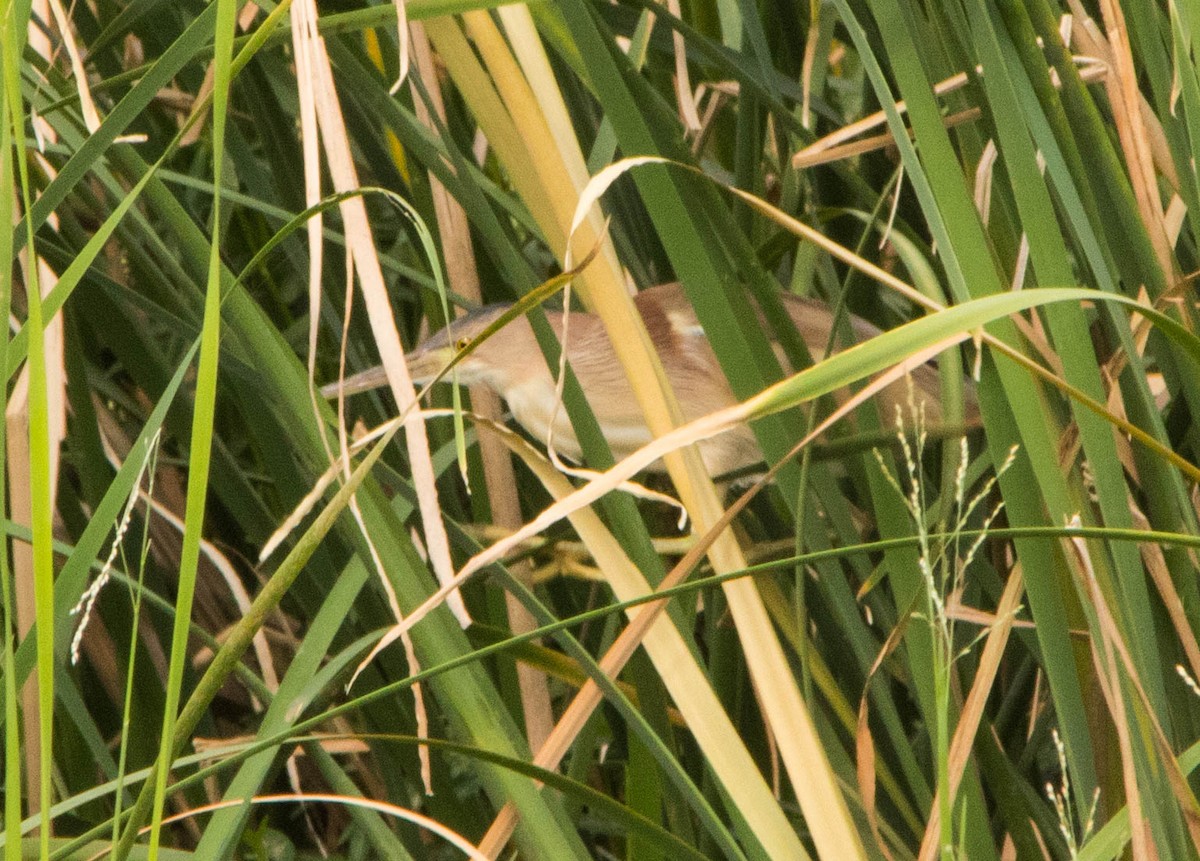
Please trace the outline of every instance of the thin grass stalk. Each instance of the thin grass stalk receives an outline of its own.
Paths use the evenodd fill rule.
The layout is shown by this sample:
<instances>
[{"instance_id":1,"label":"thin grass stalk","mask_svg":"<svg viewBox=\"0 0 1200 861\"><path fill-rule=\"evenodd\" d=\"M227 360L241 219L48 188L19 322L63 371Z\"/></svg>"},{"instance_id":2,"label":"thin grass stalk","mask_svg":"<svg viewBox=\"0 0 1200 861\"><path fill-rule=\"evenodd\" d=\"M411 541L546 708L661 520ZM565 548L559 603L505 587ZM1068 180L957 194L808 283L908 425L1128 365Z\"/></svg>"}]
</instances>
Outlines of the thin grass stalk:
<instances>
[{"instance_id":1,"label":"thin grass stalk","mask_svg":"<svg viewBox=\"0 0 1200 861\"><path fill-rule=\"evenodd\" d=\"M130 625L129 658L126 673L125 695L122 710L121 735L112 821L111 845L116 846L120 838L120 824L125 792L125 781L127 766L128 746L134 698L136 658L138 649L144 580L150 546L150 522L153 515L153 507L147 503L140 544L141 549L138 567L137 588L133 595L133 613ZM156 435L148 445L146 453L147 464L144 469L148 477L147 499L152 498L157 464L158 444L160 437ZM132 493L137 494L140 490L140 472ZM86 616L80 619L81 628L86 622ZM116 534L114 541L120 540L121 536Z\"/></svg>"},{"instance_id":2,"label":"thin grass stalk","mask_svg":"<svg viewBox=\"0 0 1200 861\"><path fill-rule=\"evenodd\" d=\"M31 331L28 360L29 462L34 591L37 626L39 738L38 760L39 774L39 807L45 817L40 832L40 850L43 858L49 855L51 830L48 817L52 796L54 693L55 660L53 631L54 605L48 399L41 298L38 273L39 265L31 222L27 217L25 231L27 318ZM6 8L3 19L6 59L3 70L7 112L6 120L15 141L23 141L24 113L19 80L19 64L24 48L23 34L29 18L29 8L18 9L15 3ZM22 144L16 147L20 199L27 214L32 210L33 197L27 152Z\"/></svg>"},{"instance_id":3,"label":"thin grass stalk","mask_svg":"<svg viewBox=\"0 0 1200 861\"><path fill-rule=\"evenodd\" d=\"M212 126L214 190L212 223L214 232L210 245L208 282L206 291L190 445L185 527L180 560L176 613L171 643L171 654L154 792L149 847L150 861L155 861L159 848L168 777L177 746L175 732L186 657L189 628L206 506L213 433L220 340L221 292L221 192L224 163L224 136L231 76L232 45L238 4L233 0L218 0L215 27L213 107ZM136 831L131 825L125 836L126 845L130 844Z\"/></svg>"},{"instance_id":4,"label":"thin grass stalk","mask_svg":"<svg viewBox=\"0 0 1200 861\"><path fill-rule=\"evenodd\" d=\"M1092 654L1107 707L1115 725L1120 755L1120 762L1131 826L1132 856L1135 861L1149 861L1158 857L1150 821L1146 815L1143 805L1142 792L1137 772L1136 750L1132 739L1127 710L1122 691L1122 681L1112 646L1105 634L1095 630L1090 642Z\"/></svg>"},{"instance_id":5,"label":"thin grass stalk","mask_svg":"<svg viewBox=\"0 0 1200 861\"><path fill-rule=\"evenodd\" d=\"M5 844L5 861L21 861L21 842L16 837L20 831L22 786L21 765L21 734L14 652L15 606L7 540L0 543L0 597L3 602L3 627L0 631L3 641L4 683L4 725L5 776L4 833L12 837ZM10 109L9 100L8 71L4 70L5 85L0 86L0 226L14 223L14 184L13 155L14 127L8 120ZM10 316L13 268L9 265L0 266L0 319L7 320ZM10 0L0 11L0 44L9 45L16 12ZM0 260L11 260L13 252L13 234L6 228L0 228ZM0 469L0 518L7 519L8 511L6 481L7 469ZM9 348L9 330L6 325L0 333L0 369L6 367ZM8 385L0 385L0 415L7 415ZM0 451L7 451L6 423L0 421Z\"/></svg>"},{"instance_id":6,"label":"thin grass stalk","mask_svg":"<svg viewBox=\"0 0 1200 861\"><path fill-rule=\"evenodd\" d=\"M31 364L18 382L8 406L6 421L21 425L18 431L11 427L9 440L17 449L24 446L13 437L27 437L42 420L45 424L46 475L44 479L30 473L38 462L38 447L30 446L30 456L14 458L9 465L12 512L14 516L34 522L36 516L53 517L58 479L59 453L65 430L62 318L44 310L45 297L54 287L56 274L30 243L25 260L26 269L36 269L36 279L25 284L35 284L40 300L37 314L45 323L41 348L42 382L35 389L30 378L35 369ZM22 627L21 614L22 596L20 586L25 577L22 569L30 563L35 603L44 600L53 590L39 584L40 577L48 576L38 569L45 564L35 546L29 556L16 546L13 558L17 584L18 628ZM45 32L32 26L35 19L46 21L51 15L46 0L41 0L32 6L30 16L31 28L26 49L45 62L49 60L50 42ZM53 146L58 140L54 128L42 117L37 116L31 100L30 121L36 138L46 146ZM35 515L24 510L26 504L32 509L40 497L48 513ZM39 157L39 167L53 178L53 167ZM70 30L59 34L70 52L72 39ZM56 214L49 218L50 226L57 231L60 220ZM45 483L44 493L35 486L39 480ZM30 399L40 399L40 404L30 404ZM27 484L28 495L19 486ZM30 792L35 784L30 775ZM36 416L43 409L45 416ZM32 148L23 148L24 154Z\"/></svg>"},{"instance_id":7,"label":"thin grass stalk","mask_svg":"<svg viewBox=\"0 0 1200 861\"><path fill-rule=\"evenodd\" d=\"M937 742L937 775L939 808L939 856L945 861L953 861L955 856L953 824L954 820L952 813L955 796L951 790L949 760L950 717L952 709L949 677L951 673L949 657L943 652L943 643L935 639L934 696L937 712L936 722Z\"/></svg>"},{"instance_id":8,"label":"thin grass stalk","mask_svg":"<svg viewBox=\"0 0 1200 861\"><path fill-rule=\"evenodd\" d=\"M536 117L549 133L543 153L554 152L557 158L553 166L567 172L576 200L590 177L563 95L559 87L529 8L523 5L499 7L496 14L502 23L514 56L519 64L519 71L511 67L508 74L502 74L501 79L506 82L519 81L522 74L527 81L530 93L537 105ZM597 209L588 212L588 223L592 235L606 237L600 247L606 265L619 274L621 265L612 242L608 239L602 213ZM517 105L506 99L516 118L534 118L528 110L517 110ZM571 194L564 194L561 203L571 203ZM531 151L536 158L540 148L533 145ZM581 244L587 241L587 233L581 235ZM563 222L561 211L558 216L560 227ZM472 15L471 20L481 20L480 16Z\"/></svg>"},{"instance_id":9,"label":"thin grass stalk","mask_svg":"<svg viewBox=\"0 0 1200 861\"><path fill-rule=\"evenodd\" d=\"M1176 154L1180 148L1193 158L1200 144L1200 86L1193 53L1195 48L1194 35L1183 18L1180 3L1172 2L1168 4L1173 53L1173 70L1178 82L1178 95L1182 97L1183 113L1182 124L1186 130L1186 146L1174 148ZM1185 172L1184 181L1176 186L1188 204L1189 222L1192 226L1192 235L1196 235L1196 205L1200 198L1200 178L1194 170ZM1193 18L1196 9L1190 8L1187 18ZM1176 162L1186 161L1175 154Z\"/></svg>"}]
</instances>

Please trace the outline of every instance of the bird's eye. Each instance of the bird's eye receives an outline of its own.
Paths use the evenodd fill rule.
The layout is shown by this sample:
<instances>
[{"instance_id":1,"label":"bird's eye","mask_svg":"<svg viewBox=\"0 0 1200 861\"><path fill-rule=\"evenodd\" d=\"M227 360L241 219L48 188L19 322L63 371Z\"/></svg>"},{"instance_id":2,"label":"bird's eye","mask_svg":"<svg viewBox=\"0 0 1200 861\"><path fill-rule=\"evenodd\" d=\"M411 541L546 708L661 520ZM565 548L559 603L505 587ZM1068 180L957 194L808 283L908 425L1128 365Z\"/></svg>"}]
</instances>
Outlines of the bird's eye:
<instances>
[{"instance_id":1,"label":"bird's eye","mask_svg":"<svg viewBox=\"0 0 1200 861\"><path fill-rule=\"evenodd\" d=\"M461 337L455 341L455 349L460 352L466 349L471 342L471 339L466 337Z\"/></svg>"}]
</instances>

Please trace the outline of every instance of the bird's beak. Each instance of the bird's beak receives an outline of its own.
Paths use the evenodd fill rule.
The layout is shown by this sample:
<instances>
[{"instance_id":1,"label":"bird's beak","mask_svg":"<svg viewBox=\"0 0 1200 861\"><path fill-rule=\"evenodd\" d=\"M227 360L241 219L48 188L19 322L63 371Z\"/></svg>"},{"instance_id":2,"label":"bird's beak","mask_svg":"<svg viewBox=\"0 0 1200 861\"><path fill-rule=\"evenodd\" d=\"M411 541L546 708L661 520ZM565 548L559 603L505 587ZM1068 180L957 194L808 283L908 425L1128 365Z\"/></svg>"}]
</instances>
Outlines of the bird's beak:
<instances>
[{"instance_id":1,"label":"bird's beak","mask_svg":"<svg viewBox=\"0 0 1200 861\"><path fill-rule=\"evenodd\" d=\"M406 356L409 372L414 384L418 389L430 383L435 376L446 366L453 357L454 353L449 347L437 348L427 348L419 346ZM382 365L346 378L342 383L341 390L344 395L351 395L387 386L387 377ZM322 396L329 398L336 397L339 390L339 384L335 382L323 386L320 390Z\"/></svg>"}]
</instances>

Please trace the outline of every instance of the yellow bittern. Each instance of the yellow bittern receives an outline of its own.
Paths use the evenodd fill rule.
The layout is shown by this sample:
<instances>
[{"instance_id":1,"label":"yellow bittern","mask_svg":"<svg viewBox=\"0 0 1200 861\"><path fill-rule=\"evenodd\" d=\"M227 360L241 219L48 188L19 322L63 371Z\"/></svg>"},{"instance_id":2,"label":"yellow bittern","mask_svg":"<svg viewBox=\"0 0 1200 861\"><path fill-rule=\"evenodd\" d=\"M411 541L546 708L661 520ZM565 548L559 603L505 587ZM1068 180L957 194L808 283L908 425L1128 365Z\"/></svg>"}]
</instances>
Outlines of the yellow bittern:
<instances>
[{"instance_id":1,"label":"yellow bittern","mask_svg":"<svg viewBox=\"0 0 1200 861\"><path fill-rule=\"evenodd\" d=\"M545 441L551 418L555 414L554 437L557 450L578 461L581 448L563 408L555 410L556 384L526 317L518 317L489 337L457 365L459 383L487 386L506 401L516 421L537 439ZM677 282L641 290L634 300L688 422L737 402L691 304ZM619 460L651 441L651 434L599 316L572 311L569 323L567 358L615 456ZM407 355L411 377L420 386L432 380L463 347L512 306L491 305L467 314L422 342ZM718 476L762 462L763 456L751 429L743 426L697 444L710 475ZM779 296L815 361L824 357L834 320L830 308L818 301L784 293ZM940 423L939 376L928 364L912 372L916 398L925 402L928 422ZM385 384L383 369L379 366L345 380L346 393L364 391ZM902 381L885 389L880 396L886 418L894 415L894 405L908 403L908 386ZM877 327L852 315L850 325L859 342L880 333ZM547 319L561 343L564 311L546 310ZM784 370L791 369L781 346L772 344ZM969 392L968 417L973 417L976 408Z\"/></svg>"}]
</instances>

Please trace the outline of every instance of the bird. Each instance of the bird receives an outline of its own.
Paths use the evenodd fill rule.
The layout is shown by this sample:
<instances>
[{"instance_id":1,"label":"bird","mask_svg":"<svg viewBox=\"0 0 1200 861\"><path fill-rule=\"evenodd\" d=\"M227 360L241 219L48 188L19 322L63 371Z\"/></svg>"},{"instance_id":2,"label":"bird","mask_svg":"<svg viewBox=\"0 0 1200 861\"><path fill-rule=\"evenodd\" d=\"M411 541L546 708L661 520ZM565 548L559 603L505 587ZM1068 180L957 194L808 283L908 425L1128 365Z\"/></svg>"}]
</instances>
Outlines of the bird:
<instances>
[{"instance_id":1,"label":"bird","mask_svg":"<svg viewBox=\"0 0 1200 861\"><path fill-rule=\"evenodd\" d=\"M544 442L553 416L556 451L578 462L583 452L565 411L556 407L556 380L545 360L528 319L519 315L480 343L456 365L459 384L487 386L506 402L514 420L535 438ZM738 402L693 308L678 281L649 287L636 293L633 299L677 398L685 421L692 421ZM569 321L567 357L615 458L620 460L650 442L653 437L599 315L572 310ZM413 382L420 387L431 382L463 348L512 307L508 304L492 304L469 312L420 342L406 357ZM736 473L763 462L763 456L752 430L743 425L697 444L705 467L715 477ZM834 323L834 312L820 301L781 291L779 298L815 362L823 359ZM916 401L924 401L928 423L941 423L939 373L928 363L911 372ZM380 366L353 375L340 384L343 395L366 391L387 384L384 369ZM909 386L901 379L878 394L886 417L909 402ZM880 334L878 327L854 315L847 315L855 337L859 342ZM565 311L547 309L546 318L561 344L563 337ZM965 383L967 421L972 421L978 412L969 383ZM772 338L772 347L786 372L793 372L781 346ZM766 333L771 331L760 308L754 306ZM322 390L327 396L337 393L339 386L333 383ZM649 471L662 471L661 460Z\"/></svg>"}]
</instances>

